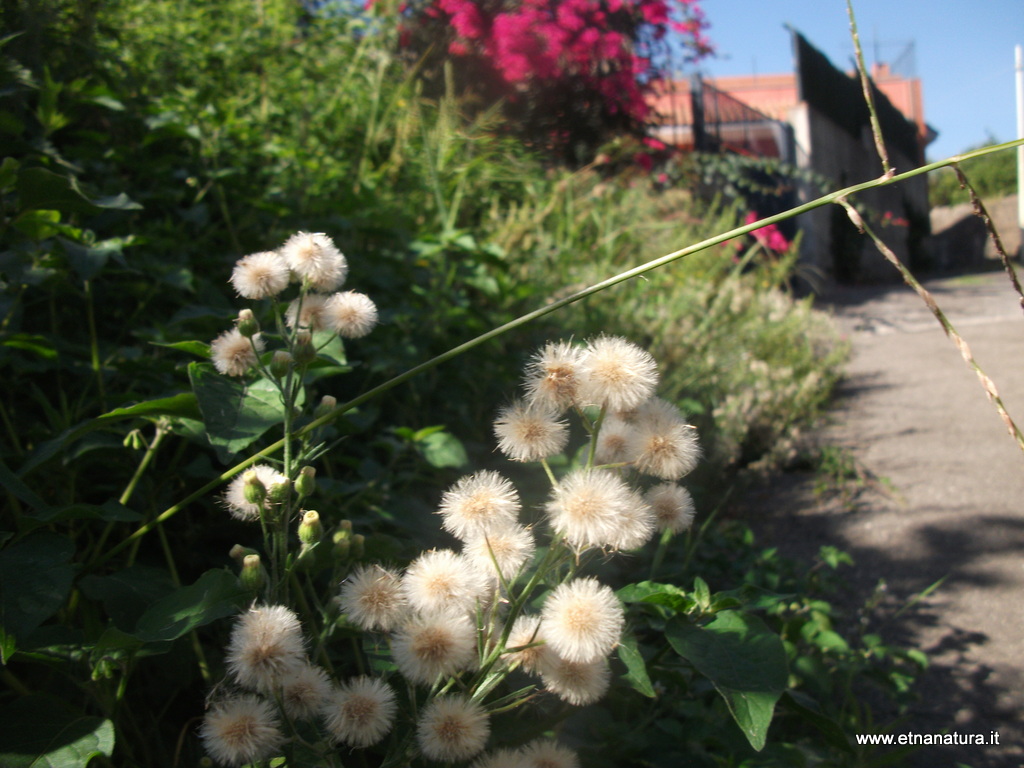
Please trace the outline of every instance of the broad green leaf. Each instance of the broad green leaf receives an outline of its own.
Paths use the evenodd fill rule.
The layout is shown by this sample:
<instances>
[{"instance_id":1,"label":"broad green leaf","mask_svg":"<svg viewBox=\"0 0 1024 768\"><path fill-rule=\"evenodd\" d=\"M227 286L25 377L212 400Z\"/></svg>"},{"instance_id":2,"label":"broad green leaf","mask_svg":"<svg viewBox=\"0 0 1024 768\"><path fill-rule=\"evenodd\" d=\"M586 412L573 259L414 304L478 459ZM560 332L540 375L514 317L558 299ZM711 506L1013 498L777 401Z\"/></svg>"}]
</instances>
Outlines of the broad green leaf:
<instances>
[{"instance_id":1,"label":"broad green leaf","mask_svg":"<svg viewBox=\"0 0 1024 768\"><path fill-rule=\"evenodd\" d=\"M113 238L88 246L63 238L58 239L66 253L71 267L82 280L91 280L99 274L110 258L123 261L121 257L124 246L130 244L131 238Z\"/></svg>"},{"instance_id":2,"label":"broad green leaf","mask_svg":"<svg viewBox=\"0 0 1024 768\"><path fill-rule=\"evenodd\" d=\"M189 366L189 375L210 443L216 447L222 456L234 454L244 449L271 428L283 422L284 410L280 394L274 383L266 379L260 379L250 384L219 374L211 364L192 362Z\"/></svg>"},{"instance_id":3,"label":"broad green leaf","mask_svg":"<svg viewBox=\"0 0 1024 768\"><path fill-rule=\"evenodd\" d=\"M33 695L16 699L0 709L0 764L6 768L85 768L95 756L112 756L115 740L114 728L111 721L100 717L80 715L67 711L61 701L42 696Z\"/></svg>"},{"instance_id":4,"label":"broad green leaf","mask_svg":"<svg viewBox=\"0 0 1024 768\"><path fill-rule=\"evenodd\" d=\"M644 660L639 650L636 638L631 634L625 634L621 639L617 651L619 658L625 665L627 669L626 678L635 690L647 697L654 698L656 694L646 668Z\"/></svg>"},{"instance_id":5,"label":"broad green leaf","mask_svg":"<svg viewBox=\"0 0 1024 768\"><path fill-rule=\"evenodd\" d=\"M7 467L4 462L0 459L0 485L15 497L29 506L37 512L47 511L49 507L35 492Z\"/></svg>"},{"instance_id":6,"label":"broad green leaf","mask_svg":"<svg viewBox=\"0 0 1024 768\"><path fill-rule=\"evenodd\" d=\"M686 613L693 607L693 601L683 589L671 584L666 584L649 581L644 581L624 587L617 592L619 599L626 603L644 603L664 606L680 613Z\"/></svg>"},{"instance_id":7,"label":"broad green leaf","mask_svg":"<svg viewBox=\"0 0 1024 768\"><path fill-rule=\"evenodd\" d=\"M427 436L417 443L424 457L432 466L440 468L449 467L458 468L466 465L468 458L464 447L459 439L447 432L436 432Z\"/></svg>"},{"instance_id":8,"label":"broad green leaf","mask_svg":"<svg viewBox=\"0 0 1024 768\"><path fill-rule=\"evenodd\" d=\"M723 697L731 713L755 750L761 750L764 746L768 729L776 703L787 686L788 674L785 652L781 639L767 628L761 620L753 615L731 611L724 611L717 614L713 621L702 627L681 616L675 617L666 628L666 635L671 647L710 680Z\"/></svg>"},{"instance_id":9,"label":"broad green leaf","mask_svg":"<svg viewBox=\"0 0 1024 768\"><path fill-rule=\"evenodd\" d=\"M98 209L139 210L142 206L129 199L124 193L115 196L91 199L83 193L74 177L62 176L42 168L22 168L18 171L17 186L20 207L24 209L38 209L57 210L65 212L96 213Z\"/></svg>"},{"instance_id":10,"label":"broad green leaf","mask_svg":"<svg viewBox=\"0 0 1024 768\"><path fill-rule=\"evenodd\" d=\"M46 532L34 534L0 551L0 623L5 633L2 662L6 664L11 646L11 637L22 642L35 629L54 614L64 603L70 591L76 568L70 561L74 553L74 547L70 539L54 534Z\"/></svg>"},{"instance_id":11,"label":"broad green leaf","mask_svg":"<svg viewBox=\"0 0 1024 768\"><path fill-rule=\"evenodd\" d=\"M20 164L14 157L5 157L0 165L0 191L5 192L13 188L16 181L17 173Z\"/></svg>"},{"instance_id":12,"label":"broad green leaf","mask_svg":"<svg viewBox=\"0 0 1024 768\"><path fill-rule=\"evenodd\" d=\"M225 570L212 570L205 573L192 585L180 588L153 604L140 618L132 634L144 642L154 642L174 640L199 627L233 614L247 601L248 594L240 585L237 577Z\"/></svg>"}]
</instances>

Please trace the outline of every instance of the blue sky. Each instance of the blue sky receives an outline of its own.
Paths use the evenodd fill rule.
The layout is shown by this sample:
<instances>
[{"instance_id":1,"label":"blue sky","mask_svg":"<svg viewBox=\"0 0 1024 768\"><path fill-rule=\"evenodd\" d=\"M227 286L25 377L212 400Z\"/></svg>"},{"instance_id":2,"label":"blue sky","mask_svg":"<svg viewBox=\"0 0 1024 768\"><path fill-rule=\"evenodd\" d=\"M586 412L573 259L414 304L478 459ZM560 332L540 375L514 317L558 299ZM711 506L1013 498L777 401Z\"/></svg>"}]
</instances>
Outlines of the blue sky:
<instances>
[{"instance_id":1,"label":"blue sky","mask_svg":"<svg viewBox=\"0 0 1024 768\"><path fill-rule=\"evenodd\" d=\"M912 42L915 74L921 78L926 120L940 135L927 149L928 159L937 160L986 142L991 137L1004 142L1016 138L1014 45L1024 45L1024 0L853 0L863 50L869 67L878 50L880 60L894 62ZM854 57L845 0L701 0L710 25L709 35L717 49L717 56L700 64L701 72L714 76L791 72L793 68L789 35L784 25L791 24L840 69L849 69Z\"/></svg>"}]
</instances>

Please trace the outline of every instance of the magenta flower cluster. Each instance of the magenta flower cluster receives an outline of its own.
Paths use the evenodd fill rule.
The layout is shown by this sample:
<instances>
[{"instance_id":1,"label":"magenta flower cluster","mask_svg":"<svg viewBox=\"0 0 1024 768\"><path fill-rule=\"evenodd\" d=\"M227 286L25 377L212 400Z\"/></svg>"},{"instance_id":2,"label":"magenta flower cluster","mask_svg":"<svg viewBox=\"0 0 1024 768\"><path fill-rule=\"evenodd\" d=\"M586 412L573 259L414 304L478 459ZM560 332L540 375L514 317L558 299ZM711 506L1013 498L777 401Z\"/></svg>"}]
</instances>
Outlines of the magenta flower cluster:
<instances>
[{"instance_id":1,"label":"magenta flower cluster","mask_svg":"<svg viewBox=\"0 0 1024 768\"><path fill-rule=\"evenodd\" d=\"M421 8L426 17L445 24L453 32L447 49L452 56L472 56L489 63L513 94L539 84L567 78L578 78L600 96L610 114L621 113L641 122L650 110L643 97L644 85L657 75L653 47L671 31L678 33L691 59L710 53L710 44L704 34L708 24L697 0L517 0L497 2L493 0L430 0Z\"/></svg>"}]
</instances>

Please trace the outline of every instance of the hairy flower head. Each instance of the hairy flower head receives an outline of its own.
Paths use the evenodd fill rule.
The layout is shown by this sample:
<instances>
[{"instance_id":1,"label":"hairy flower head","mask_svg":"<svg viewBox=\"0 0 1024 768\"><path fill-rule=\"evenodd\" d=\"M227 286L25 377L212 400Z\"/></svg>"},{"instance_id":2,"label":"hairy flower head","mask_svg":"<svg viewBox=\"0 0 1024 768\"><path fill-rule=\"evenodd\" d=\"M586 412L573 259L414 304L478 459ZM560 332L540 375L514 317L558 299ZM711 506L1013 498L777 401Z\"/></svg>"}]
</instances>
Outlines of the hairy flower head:
<instances>
[{"instance_id":1,"label":"hairy flower head","mask_svg":"<svg viewBox=\"0 0 1024 768\"><path fill-rule=\"evenodd\" d=\"M689 529L692 524L695 513L694 503L691 495L687 489L674 483L664 483L651 487L644 496L654 512L658 530L679 533Z\"/></svg>"},{"instance_id":2,"label":"hairy flower head","mask_svg":"<svg viewBox=\"0 0 1024 768\"><path fill-rule=\"evenodd\" d=\"M635 521L632 508L638 505L644 505L642 498L617 475L607 470L592 470L582 469L568 474L553 491L546 508L552 528L565 536L566 541L578 549L593 547L616 547L623 535L621 527Z\"/></svg>"},{"instance_id":3,"label":"hairy flower head","mask_svg":"<svg viewBox=\"0 0 1024 768\"><path fill-rule=\"evenodd\" d=\"M407 603L402 588L401 577L396 573L379 565L359 567L342 584L340 597L342 609L351 621L364 629L389 631L400 623L405 617Z\"/></svg>"},{"instance_id":4,"label":"hairy flower head","mask_svg":"<svg viewBox=\"0 0 1024 768\"><path fill-rule=\"evenodd\" d=\"M216 702L205 716L199 733L207 752L216 763L228 766L239 766L265 760L273 756L285 741L272 703L253 695L245 695Z\"/></svg>"},{"instance_id":5,"label":"hairy flower head","mask_svg":"<svg viewBox=\"0 0 1024 768\"><path fill-rule=\"evenodd\" d=\"M253 521L258 520L261 512L261 504L248 499L246 493L246 485L254 480L261 484L266 493L271 487L287 480L286 476L269 465L254 465L244 472L235 476L229 484L223 496L223 502L232 516L242 521Z\"/></svg>"},{"instance_id":6,"label":"hairy flower head","mask_svg":"<svg viewBox=\"0 0 1024 768\"><path fill-rule=\"evenodd\" d=\"M364 337L378 324L378 312L375 304L367 295L354 291L348 291L331 294L327 299L323 308L321 320L325 328L332 331L342 337L351 339Z\"/></svg>"},{"instance_id":7,"label":"hairy flower head","mask_svg":"<svg viewBox=\"0 0 1024 768\"><path fill-rule=\"evenodd\" d=\"M242 334L238 328L234 328L220 334L211 342L210 349L211 360L219 373L230 376L244 376L258 363L257 354L263 350L264 346L261 335L257 334L250 339Z\"/></svg>"},{"instance_id":8,"label":"hairy flower head","mask_svg":"<svg viewBox=\"0 0 1024 768\"><path fill-rule=\"evenodd\" d=\"M319 667L305 662L281 682L281 698L285 711L290 718L310 720L319 712L331 691L331 684L325 671Z\"/></svg>"},{"instance_id":9,"label":"hairy flower head","mask_svg":"<svg viewBox=\"0 0 1024 768\"><path fill-rule=\"evenodd\" d=\"M541 679L546 689L572 705L581 706L596 702L606 693L610 685L611 673L607 659L603 658L590 662L573 662L563 659L553 653L543 657L540 671Z\"/></svg>"},{"instance_id":10,"label":"hairy flower head","mask_svg":"<svg viewBox=\"0 0 1024 768\"><path fill-rule=\"evenodd\" d=\"M690 472L697 464L702 454L695 429L687 423L677 407L661 399L651 399L637 409L629 449L634 458L634 465L638 471L666 480L677 479Z\"/></svg>"},{"instance_id":11,"label":"hairy flower head","mask_svg":"<svg viewBox=\"0 0 1024 768\"><path fill-rule=\"evenodd\" d=\"M413 618L398 630L392 644L394 660L403 676L416 683L431 685L442 675L448 676L472 667L477 660L476 627L465 614L451 615L442 612Z\"/></svg>"},{"instance_id":12,"label":"hairy flower head","mask_svg":"<svg viewBox=\"0 0 1024 768\"><path fill-rule=\"evenodd\" d=\"M535 552L536 545L530 530L515 523L494 526L485 533L477 533L470 536L464 542L463 553L479 570L499 576L507 582L513 581L523 566Z\"/></svg>"},{"instance_id":13,"label":"hairy flower head","mask_svg":"<svg viewBox=\"0 0 1024 768\"><path fill-rule=\"evenodd\" d=\"M558 412L546 405L529 404L523 401L517 401L500 410L494 425L494 431L498 439L498 447L506 456L515 461L538 461L558 454L565 448L569 438L568 423L558 418Z\"/></svg>"},{"instance_id":14,"label":"hairy flower head","mask_svg":"<svg viewBox=\"0 0 1024 768\"><path fill-rule=\"evenodd\" d=\"M541 615L541 625L547 645L561 658L573 662L591 662L607 656L618 643L624 624L624 612L621 604L610 587L602 584L593 578L583 578L563 583L554 590L544 603Z\"/></svg>"},{"instance_id":15,"label":"hairy flower head","mask_svg":"<svg viewBox=\"0 0 1024 768\"><path fill-rule=\"evenodd\" d=\"M359 748L370 746L379 742L391 729L397 707L394 692L383 680L365 676L352 679L337 688L326 700L322 709L325 726L335 741Z\"/></svg>"},{"instance_id":16,"label":"hairy flower head","mask_svg":"<svg viewBox=\"0 0 1024 768\"><path fill-rule=\"evenodd\" d=\"M520 508L519 496L511 482L495 471L482 471L461 478L443 494L438 512L442 517L442 527L461 539L514 523L517 519Z\"/></svg>"},{"instance_id":17,"label":"hairy flower head","mask_svg":"<svg viewBox=\"0 0 1024 768\"><path fill-rule=\"evenodd\" d=\"M468 760L483 751L490 733L489 716L480 704L460 695L435 696L427 706L417 727L417 738L423 755L429 759L441 762L450 762Z\"/></svg>"},{"instance_id":18,"label":"hairy flower head","mask_svg":"<svg viewBox=\"0 0 1024 768\"><path fill-rule=\"evenodd\" d=\"M589 342L582 356L581 367L582 378L579 397L583 403L606 407L613 411L624 411L635 407L652 395L658 382L658 372L656 362L647 351L620 337L602 336Z\"/></svg>"},{"instance_id":19,"label":"hairy flower head","mask_svg":"<svg viewBox=\"0 0 1024 768\"><path fill-rule=\"evenodd\" d=\"M290 280L290 273L288 265L278 252L271 251L251 254L240 259L234 267L230 280L237 293L242 297L256 300L276 296L286 289Z\"/></svg>"},{"instance_id":20,"label":"hairy flower head","mask_svg":"<svg viewBox=\"0 0 1024 768\"><path fill-rule=\"evenodd\" d=\"M341 286L347 276L348 265L344 256L335 246L330 237L322 233L299 232L288 239L280 249L279 252L293 274L316 291L324 293L336 290Z\"/></svg>"},{"instance_id":21,"label":"hairy flower head","mask_svg":"<svg viewBox=\"0 0 1024 768\"><path fill-rule=\"evenodd\" d=\"M414 609L426 614L439 612L470 613L474 610L477 601L485 595L489 586L486 576L466 558L449 550L432 550L422 554L409 565L402 579L402 590L410 606Z\"/></svg>"},{"instance_id":22,"label":"hairy flower head","mask_svg":"<svg viewBox=\"0 0 1024 768\"><path fill-rule=\"evenodd\" d=\"M267 693L274 690L306 663L301 626L296 614L287 607L280 605L252 607L235 621L226 653L226 665L233 678L243 687Z\"/></svg>"},{"instance_id":23,"label":"hairy flower head","mask_svg":"<svg viewBox=\"0 0 1024 768\"><path fill-rule=\"evenodd\" d=\"M325 327L325 307L328 299L325 295L314 293L308 293L303 296L292 301L287 308L285 317L287 325L291 328L299 327L313 331L319 330Z\"/></svg>"},{"instance_id":24,"label":"hairy flower head","mask_svg":"<svg viewBox=\"0 0 1024 768\"><path fill-rule=\"evenodd\" d=\"M524 746L520 752L522 760L521 765L527 768L580 768L580 762L576 753L572 750L551 739L538 739Z\"/></svg>"},{"instance_id":25,"label":"hairy flower head","mask_svg":"<svg viewBox=\"0 0 1024 768\"><path fill-rule=\"evenodd\" d=\"M580 368L582 349L567 342L549 342L532 358L527 368L524 385L528 402L560 412L565 410L577 402L578 391L580 382Z\"/></svg>"}]
</instances>

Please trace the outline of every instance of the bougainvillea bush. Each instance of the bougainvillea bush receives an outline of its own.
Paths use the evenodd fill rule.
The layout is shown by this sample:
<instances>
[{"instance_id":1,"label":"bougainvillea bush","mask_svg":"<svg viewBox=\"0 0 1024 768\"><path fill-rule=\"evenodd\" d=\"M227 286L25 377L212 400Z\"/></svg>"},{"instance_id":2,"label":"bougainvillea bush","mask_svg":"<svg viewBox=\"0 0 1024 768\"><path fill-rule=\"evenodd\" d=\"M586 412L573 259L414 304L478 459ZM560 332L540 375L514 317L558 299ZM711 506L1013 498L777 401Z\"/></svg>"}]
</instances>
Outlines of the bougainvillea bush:
<instances>
[{"instance_id":1,"label":"bougainvillea bush","mask_svg":"<svg viewBox=\"0 0 1024 768\"><path fill-rule=\"evenodd\" d=\"M570 162L587 161L595 148L616 133L641 133L650 113L644 95L651 83L663 75L672 59L694 61L710 53L711 45L705 34L708 25L698 0L416 0L405 6L406 20L399 44L426 60L425 74L442 79L442 63L449 65L458 88L480 99L484 106L503 100L509 127L534 145L547 148Z\"/></svg>"}]
</instances>

